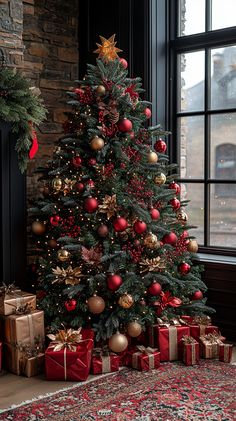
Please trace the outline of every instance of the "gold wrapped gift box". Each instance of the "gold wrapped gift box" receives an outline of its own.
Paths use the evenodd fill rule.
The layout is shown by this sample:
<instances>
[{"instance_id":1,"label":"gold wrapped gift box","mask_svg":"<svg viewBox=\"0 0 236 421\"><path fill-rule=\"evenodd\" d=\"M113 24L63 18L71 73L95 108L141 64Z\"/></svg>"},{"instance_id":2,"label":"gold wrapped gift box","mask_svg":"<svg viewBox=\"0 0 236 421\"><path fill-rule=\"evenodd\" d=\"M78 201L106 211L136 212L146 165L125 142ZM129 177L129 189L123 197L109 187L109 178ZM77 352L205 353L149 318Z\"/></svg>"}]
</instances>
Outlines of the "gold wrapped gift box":
<instances>
[{"instance_id":1,"label":"gold wrapped gift box","mask_svg":"<svg viewBox=\"0 0 236 421\"><path fill-rule=\"evenodd\" d=\"M27 305L31 310L35 310L36 308L36 296L32 294L15 289L15 290L3 292L0 292L0 314L5 316L13 314L21 307Z\"/></svg>"},{"instance_id":2,"label":"gold wrapped gift box","mask_svg":"<svg viewBox=\"0 0 236 421\"><path fill-rule=\"evenodd\" d=\"M32 377L38 375L44 371L44 354L40 352L37 356L29 357L20 349L17 346L6 343L4 346L4 352L6 356L5 360L6 362L6 367L9 372L19 375L23 375L27 377Z\"/></svg>"},{"instance_id":3,"label":"gold wrapped gift box","mask_svg":"<svg viewBox=\"0 0 236 421\"><path fill-rule=\"evenodd\" d=\"M39 310L33 310L30 314L18 315L11 315L5 318L4 341L7 343L14 344L21 343L25 343L34 344L36 338L41 338L43 339L45 335L44 330L44 312Z\"/></svg>"}]
</instances>

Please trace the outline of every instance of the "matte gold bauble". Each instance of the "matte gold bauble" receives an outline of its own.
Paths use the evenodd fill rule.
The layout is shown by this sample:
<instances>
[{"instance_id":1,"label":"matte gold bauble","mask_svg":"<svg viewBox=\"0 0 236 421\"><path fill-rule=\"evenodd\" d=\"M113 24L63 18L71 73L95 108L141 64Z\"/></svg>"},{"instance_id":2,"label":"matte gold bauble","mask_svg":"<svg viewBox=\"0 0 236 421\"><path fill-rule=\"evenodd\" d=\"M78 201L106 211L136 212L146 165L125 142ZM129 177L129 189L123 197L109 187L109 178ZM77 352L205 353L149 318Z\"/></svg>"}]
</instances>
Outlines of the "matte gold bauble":
<instances>
[{"instance_id":1,"label":"matte gold bauble","mask_svg":"<svg viewBox=\"0 0 236 421\"><path fill-rule=\"evenodd\" d=\"M63 183L61 179L59 178L54 178L52 181L52 186L55 191L60 191L62 188Z\"/></svg>"},{"instance_id":2,"label":"matte gold bauble","mask_svg":"<svg viewBox=\"0 0 236 421\"><path fill-rule=\"evenodd\" d=\"M183 224L187 223L188 219L188 217L187 213L182 210L180 210L177 215L177 217L178 221L179 221Z\"/></svg>"},{"instance_id":3,"label":"matte gold bauble","mask_svg":"<svg viewBox=\"0 0 236 421\"><path fill-rule=\"evenodd\" d=\"M193 239L194 240L190 240L187 246L188 251L191 252L196 253L198 250L198 245L197 241Z\"/></svg>"},{"instance_id":4,"label":"matte gold bauble","mask_svg":"<svg viewBox=\"0 0 236 421\"><path fill-rule=\"evenodd\" d=\"M98 137L97 135L96 137L94 137L91 141L90 146L92 150L101 150L104 146L104 141L103 139Z\"/></svg>"},{"instance_id":5,"label":"matte gold bauble","mask_svg":"<svg viewBox=\"0 0 236 421\"><path fill-rule=\"evenodd\" d=\"M121 334L118 331L116 334L112 335L109 339L108 345L111 350L111 351L119 353L120 352L122 352L126 349L128 345L128 341L125 335Z\"/></svg>"},{"instance_id":6,"label":"matte gold bauble","mask_svg":"<svg viewBox=\"0 0 236 421\"><path fill-rule=\"evenodd\" d=\"M126 293L126 294L121 295L118 301L118 303L121 307L126 309L130 308L133 304L134 302L133 297L129 294Z\"/></svg>"},{"instance_id":7,"label":"matte gold bauble","mask_svg":"<svg viewBox=\"0 0 236 421\"><path fill-rule=\"evenodd\" d=\"M90 297L87 302L88 308L90 312L94 314L98 314L102 313L105 308L105 302L103 298L99 296L93 295L95 296Z\"/></svg>"},{"instance_id":8,"label":"matte gold bauble","mask_svg":"<svg viewBox=\"0 0 236 421\"><path fill-rule=\"evenodd\" d=\"M98 85L96 89L96 92L97 94L103 96L101 95L105 95L106 91L106 90L105 86L101 85Z\"/></svg>"},{"instance_id":9,"label":"matte gold bauble","mask_svg":"<svg viewBox=\"0 0 236 421\"><path fill-rule=\"evenodd\" d=\"M53 249L57 248L58 246L57 241L54 239L50 239L48 242L48 246Z\"/></svg>"},{"instance_id":10,"label":"matte gold bauble","mask_svg":"<svg viewBox=\"0 0 236 421\"><path fill-rule=\"evenodd\" d=\"M127 326L127 334L128 332L129 336L134 337L138 337L141 333L142 332L142 328L140 324L136 321L132 321L134 322L130 322Z\"/></svg>"},{"instance_id":11,"label":"matte gold bauble","mask_svg":"<svg viewBox=\"0 0 236 421\"><path fill-rule=\"evenodd\" d=\"M165 174L162 173L154 178L154 183L158 185L162 185L166 182L166 178Z\"/></svg>"},{"instance_id":12,"label":"matte gold bauble","mask_svg":"<svg viewBox=\"0 0 236 421\"><path fill-rule=\"evenodd\" d=\"M61 250L58 250L57 255L58 261L59 259L62 263L63 262L67 261L70 257L70 253L69 251L64 249L59 249Z\"/></svg>"},{"instance_id":13,"label":"matte gold bauble","mask_svg":"<svg viewBox=\"0 0 236 421\"><path fill-rule=\"evenodd\" d=\"M34 221L32 224L32 228L31 226L32 232L36 235L41 235L45 233L46 229L46 225L43 223L39 221Z\"/></svg>"},{"instance_id":14,"label":"matte gold bauble","mask_svg":"<svg viewBox=\"0 0 236 421\"><path fill-rule=\"evenodd\" d=\"M160 247L160 243L156 235L150 232L150 233L147 234L144 239L144 244L147 248L151 249L155 249Z\"/></svg>"},{"instance_id":15,"label":"matte gold bauble","mask_svg":"<svg viewBox=\"0 0 236 421\"><path fill-rule=\"evenodd\" d=\"M158 156L155 152L151 151L149 152L147 158L148 156L148 162L152 164L154 164L158 162Z\"/></svg>"}]
</instances>

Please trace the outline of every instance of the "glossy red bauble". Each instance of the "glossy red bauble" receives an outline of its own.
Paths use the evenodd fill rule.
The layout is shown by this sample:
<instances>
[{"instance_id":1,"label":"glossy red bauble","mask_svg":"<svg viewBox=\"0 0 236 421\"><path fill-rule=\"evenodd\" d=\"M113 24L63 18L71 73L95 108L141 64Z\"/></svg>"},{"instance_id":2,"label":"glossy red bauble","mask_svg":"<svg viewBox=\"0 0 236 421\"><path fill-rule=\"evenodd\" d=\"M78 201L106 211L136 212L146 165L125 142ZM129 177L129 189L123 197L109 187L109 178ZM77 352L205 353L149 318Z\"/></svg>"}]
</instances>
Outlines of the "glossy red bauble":
<instances>
[{"instance_id":1,"label":"glossy red bauble","mask_svg":"<svg viewBox=\"0 0 236 421\"><path fill-rule=\"evenodd\" d=\"M85 187L83 183L79 182L75 184L75 188L78 192L82 192L83 191Z\"/></svg>"},{"instance_id":2,"label":"glossy red bauble","mask_svg":"<svg viewBox=\"0 0 236 421\"><path fill-rule=\"evenodd\" d=\"M120 132L130 132L132 129L132 123L129 119L125 118L121 120L119 120L118 124L118 128Z\"/></svg>"},{"instance_id":3,"label":"glossy red bauble","mask_svg":"<svg viewBox=\"0 0 236 421\"><path fill-rule=\"evenodd\" d=\"M154 145L154 147L155 151L161 153L165 153L167 148L167 145L166 145L165 141L161 140L163 139L159 139Z\"/></svg>"},{"instance_id":4,"label":"glossy red bauble","mask_svg":"<svg viewBox=\"0 0 236 421\"><path fill-rule=\"evenodd\" d=\"M152 208L150 211L151 218L154 220L159 220L160 216L160 213L158 209Z\"/></svg>"},{"instance_id":5,"label":"glossy red bauble","mask_svg":"<svg viewBox=\"0 0 236 421\"><path fill-rule=\"evenodd\" d=\"M186 275L190 272L191 268L191 267L188 263L184 262L183 262L179 264L178 269L179 273L183 274L181 275Z\"/></svg>"},{"instance_id":6,"label":"glossy red bauble","mask_svg":"<svg viewBox=\"0 0 236 421\"><path fill-rule=\"evenodd\" d=\"M123 282L121 277L119 275L115 274L112 274L107 277L107 285L110 290L115 291L121 286Z\"/></svg>"},{"instance_id":7,"label":"glossy red bauble","mask_svg":"<svg viewBox=\"0 0 236 421\"><path fill-rule=\"evenodd\" d=\"M124 69L126 69L128 66L128 62L123 58L119 58L119 60Z\"/></svg>"},{"instance_id":8,"label":"glossy red bauble","mask_svg":"<svg viewBox=\"0 0 236 421\"><path fill-rule=\"evenodd\" d=\"M72 300L69 300L64 303L65 307L68 312L72 311L76 309L77 301L74 299L70 299Z\"/></svg>"},{"instance_id":9,"label":"glossy red bauble","mask_svg":"<svg viewBox=\"0 0 236 421\"><path fill-rule=\"evenodd\" d=\"M85 198L84 206L85 210L89 213L92 213L96 211L98 207L98 203L97 199L90 197L86 199Z\"/></svg>"},{"instance_id":10,"label":"glossy red bauble","mask_svg":"<svg viewBox=\"0 0 236 421\"><path fill-rule=\"evenodd\" d=\"M60 216L56 215L52 215L54 216L50 217L50 221L51 225L56 226L58 226L61 219Z\"/></svg>"},{"instance_id":11,"label":"glossy red bauble","mask_svg":"<svg viewBox=\"0 0 236 421\"><path fill-rule=\"evenodd\" d=\"M148 293L153 296L158 295L161 293L162 289L161 285L159 283L155 282L153 284L152 283L148 289Z\"/></svg>"},{"instance_id":12,"label":"glossy red bauble","mask_svg":"<svg viewBox=\"0 0 236 421\"><path fill-rule=\"evenodd\" d=\"M73 158L72 161L73 166L77 168L81 166L82 160L79 156L77 156Z\"/></svg>"},{"instance_id":13,"label":"glossy red bauble","mask_svg":"<svg viewBox=\"0 0 236 421\"><path fill-rule=\"evenodd\" d=\"M200 290L198 291L197 291L191 296L191 300L201 300L203 298L203 294Z\"/></svg>"},{"instance_id":14,"label":"glossy red bauble","mask_svg":"<svg viewBox=\"0 0 236 421\"><path fill-rule=\"evenodd\" d=\"M100 226L99 227L97 231L99 236L103 238L107 236L109 232L109 231L108 227L104 224L103 224Z\"/></svg>"},{"instance_id":15,"label":"glossy red bauble","mask_svg":"<svg viewBox=\"0 0 236 421\"><path fill-rule=\"evenodd\" d=\"M178 239L175 233L173 232L171 232L167 234L162 238L163 243L165 244L176 245L176 244L178 240Z\"/></svg>"},{"instance_id":16,"label":"glossy red bauble","mask_svg":"<svg viewBox=\"0 0 236 421\"><path fill-rule=\"evenodd\" d=\"M149 119L151 117L152 113L150 109L151 108L146 107L148 108L145 108L144 113L147 119Z\"/></svg>"},{"instance_id":17,"label":"glossy red bauble","mask_svg":"<svg viewBox=\"0 0 236 421\"><path fill-rule=\"evenodd\" d=\"M136 221L133 227L135 232L138 234L142 234L147 230L147 226L145 222L141 221Z\"/></svg>"},{"instance_id":18,"label":"glossy red bauble","mask_svg":"<svg viewBox=\"0 0 236 421\"><path fill-rule=\"evenodd\" d=\"M180 192L180 188L179 184L178 184L173 181L173 183L172 181L169 185L169 189L171 189L175 190L176 195L178 195Z\"/></svg>"},{"instance_id":19,"label":"glossy red bauble","mask_svg":"<svg viewBox=\"0 0 236 421\"><path fill-rule=\"evenodd\" d=\"M128 224L127 220L125 218L121 217L117 217L113 222L113 226L116 232L120 232L124 231L127 228Z\"/></svg>"},{"instance_id":20,"label":"glossy red bauble","mask_svg":"<svg viewBox=\"0 0 236 421\"><path fill-rule=\"evenodd\" d=\"M177 211L180 207L181 206L180 201L176 198L172 198L174 199L171 199L169 203L170 203L174 211Z\"/></svg>"},{"instance_id":21,"label":"glossy red bauble","mask_svg":"<svg viewBox=\"0 0 236 421\"><path fill-rule=\"evenodd\" d=\"M86 182L86 186L87 186L92 189L93 188L95 187L95 184L93 180L91 179L90 179Z\"/></svg>"}]
</instances>

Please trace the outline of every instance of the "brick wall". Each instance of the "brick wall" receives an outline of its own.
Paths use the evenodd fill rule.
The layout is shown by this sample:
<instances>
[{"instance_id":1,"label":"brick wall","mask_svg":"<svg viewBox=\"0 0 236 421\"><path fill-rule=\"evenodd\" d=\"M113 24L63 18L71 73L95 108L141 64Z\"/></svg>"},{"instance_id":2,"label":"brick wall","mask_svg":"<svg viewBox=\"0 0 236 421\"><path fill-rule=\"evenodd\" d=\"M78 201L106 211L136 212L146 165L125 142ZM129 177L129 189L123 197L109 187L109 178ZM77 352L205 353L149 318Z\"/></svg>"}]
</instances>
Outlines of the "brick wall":
<instances>
[{"instance_id":1,"label":"brick wall","mask_svg":"<svg viewBox=\"0 0 236 421\"><path fill-rule=\"evenodd\" d=\"M23 26L23 9L22 0L0 0L0 49L6 58L7 63L11 66L16 66L22 69L23 63L23 44L22 40Z\"/></svg>"}]
</instances>

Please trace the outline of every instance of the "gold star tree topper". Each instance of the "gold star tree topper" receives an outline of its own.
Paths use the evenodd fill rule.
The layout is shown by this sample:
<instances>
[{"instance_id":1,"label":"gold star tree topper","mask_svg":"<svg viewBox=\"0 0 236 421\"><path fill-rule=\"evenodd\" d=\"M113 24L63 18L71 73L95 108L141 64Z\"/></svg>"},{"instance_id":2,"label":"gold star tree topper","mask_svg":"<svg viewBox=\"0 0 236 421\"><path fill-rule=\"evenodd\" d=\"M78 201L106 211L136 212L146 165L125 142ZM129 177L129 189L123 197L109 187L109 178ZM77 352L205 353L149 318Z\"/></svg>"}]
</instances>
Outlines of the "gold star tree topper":
<instances>
[{"instance_id":1,"label":"gold star tree topper","mask_svg":"<svg viewBox=\"0 0 236 421\"><path fill-rule=\"evenodd\" d=\"M93 52L98 54L98 58L102 58L106 63L110 61L112 61L119 57L117 53L123 51L116 47L115 34L108 39L104 38L105 37L100 36L101 42L101 44L96 43L96 45L99 47Z\"/></svg>"}]
</instances>

